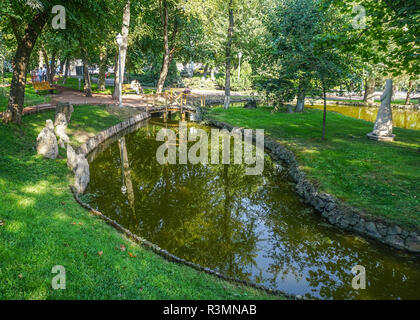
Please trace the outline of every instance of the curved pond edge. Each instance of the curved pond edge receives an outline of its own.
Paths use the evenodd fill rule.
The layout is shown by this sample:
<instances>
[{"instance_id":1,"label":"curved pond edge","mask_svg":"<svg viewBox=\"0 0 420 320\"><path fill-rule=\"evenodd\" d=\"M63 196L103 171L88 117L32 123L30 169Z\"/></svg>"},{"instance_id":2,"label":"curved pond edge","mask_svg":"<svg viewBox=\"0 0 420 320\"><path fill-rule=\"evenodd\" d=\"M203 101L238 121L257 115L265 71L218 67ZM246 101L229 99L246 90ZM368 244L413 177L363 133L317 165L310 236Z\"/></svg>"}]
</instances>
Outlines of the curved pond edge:
<instances>
[{"instance_id":1,"label":"curved pond edge","mask_svg":"<svg viewBox=\"0 0 420 320\"><path fill-rule=\"evenodd\" d=\"M188 261L176 256L145 239L133 233L118 223L102 213L96 210L82 200L74 186L70 184L70 188L73 196L80 206L86 209L94 215L100 218L133 241L145 248L150 250L169 261L184 265L216 277L223 280L237 284L246 286L261 290L271 295L282 296L290 300L304 300L304 297L297 295L291 295L279 290L273 289L248 281L227 276L217 271ZM125 121L120 123L105 130L92 137L77 150L77 154L82 154L86 157L103 143L107 140L142 121L151 117L149 113L145 112L141 112Z\"/></svg>"},{"instance_id":2,"label":"curved pond edge","mask_svg":"<svg viewBox=\"0 0 420 320\"><path fill-rule=\"evenodd\" d=\"M326 219L330 224L343 230L350 231L375 240L400 250L404 250L411 253L416 254L420 254L420 231L414 228L416 227L408 228L386 221L380 217L373 217L351 207L330 194L319 192L314 184L306 178L305 173L299 169L299 165L293 152L288 149L278 142L268 137L265 137L264 146L274 160L278 161L282 161L287 164L289 177L296 183L296 191L303 199L305 203L310 205ZM230 131L234 130L243 132L246 128L238 128L226 123L211 119L206 119L202 123L208 125L213 126Z\"/></svg>"}]
</instances>

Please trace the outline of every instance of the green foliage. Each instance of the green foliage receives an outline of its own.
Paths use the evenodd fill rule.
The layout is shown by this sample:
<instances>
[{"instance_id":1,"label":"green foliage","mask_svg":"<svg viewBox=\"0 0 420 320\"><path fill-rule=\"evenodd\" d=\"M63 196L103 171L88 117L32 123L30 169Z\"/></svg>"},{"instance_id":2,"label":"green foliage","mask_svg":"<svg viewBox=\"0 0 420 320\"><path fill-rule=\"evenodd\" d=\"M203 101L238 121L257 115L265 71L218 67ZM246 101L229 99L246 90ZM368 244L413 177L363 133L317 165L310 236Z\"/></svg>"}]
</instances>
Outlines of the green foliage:
<instances>
[{"instance_id":1,"label":"green foliage","mask_svg":"<svg viewBox=\"0 0 420 320\"><path fill-rule=\"evenodd\" d=\"M319 0L294 0L290 1L279 1L268 11L267 20L269 33L268 38L270 45L268 55L268 62L263 65L271 70L260 81L260 85L269 100L278 99L275 103L280 104L291 100L296 96L301 100L307 95L319 95L323 87L327 90L346 82L360 82L353 67L356 65L355 60L351 55L343 53L337 43L340 41L339 34L345 20L334 7L326 6L324 2Z\"/></svg>"},{"instance_id":2,"label":"green foliage","mask_svg":"<svg viewBox=\"0 0 420 320\"><path fill-rule=\"evenodd\" d=\"M231 90L236 91L244 91L252 89L253 81L253 72L250 63L245 61L241 66L241 72L239 82L238 79L239 68L237 68L232 71L231 82ZM216 78L217 85L221 89L225 89L225 76Z\"/></svg>"},{"instance_id":3,"label":"green foliage","mask_svg":"<svg viewBox=\"0 0 420 320\"><path fill-rule=\"evenodd\" d=\"M355 29L349 24L346 29L346 32L341 35L343 39L343 44L349 52L355 52L361 56L365 61L374 64L382 63L386 65L388 73L397 76L405 72L406 73L414 76L420 74L420 67L418 62L418 58L420 54L420 3L416 0L386 0L382 1L372 0L366 0L361 3L365 9L367 15L366 24L366 28L361 30ZM331 1L334 5L341 8L342 12L350 16L354 5L354 1L348 0Z\"/></svg>"}]
</instances>

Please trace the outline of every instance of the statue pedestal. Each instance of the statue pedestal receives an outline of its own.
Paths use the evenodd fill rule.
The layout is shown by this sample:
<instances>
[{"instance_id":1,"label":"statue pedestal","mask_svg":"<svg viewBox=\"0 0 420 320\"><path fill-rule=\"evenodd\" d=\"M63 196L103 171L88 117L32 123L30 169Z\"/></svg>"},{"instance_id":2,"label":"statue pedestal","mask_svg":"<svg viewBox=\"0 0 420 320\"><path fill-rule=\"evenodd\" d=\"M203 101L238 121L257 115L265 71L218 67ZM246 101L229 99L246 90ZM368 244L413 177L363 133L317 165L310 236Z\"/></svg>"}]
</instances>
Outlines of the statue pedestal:
<instances>
[{"instance_id":1,"label":"statue pedestal","mask_svg":"<svg viewBox=\"0 0 420 320\"><path fill-rule=\"evenodd\" d=\"M382 142L393 142L395 138L395 136L394 134L387 136L381 136L377 135L372 132L373 133L368 133L367 136L369 139Z\"/></svg>"}]
</instances>

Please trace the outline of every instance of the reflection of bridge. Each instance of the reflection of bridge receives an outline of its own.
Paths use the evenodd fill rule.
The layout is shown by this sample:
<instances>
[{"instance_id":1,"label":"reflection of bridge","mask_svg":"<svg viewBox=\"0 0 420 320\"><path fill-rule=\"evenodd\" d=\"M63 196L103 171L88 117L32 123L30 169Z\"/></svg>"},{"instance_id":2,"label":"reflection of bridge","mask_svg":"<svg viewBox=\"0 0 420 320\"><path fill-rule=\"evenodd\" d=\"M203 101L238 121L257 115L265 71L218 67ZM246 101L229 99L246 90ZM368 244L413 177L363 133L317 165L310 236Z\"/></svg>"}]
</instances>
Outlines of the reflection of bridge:
<instances>
[{"instance_id":1,"label":"reflection of bridge","mask_svg":"<svg viewBox=\"0 0 420 320\"><path fill-rule=\"evenodd\" d=\"M142 103L137 107L143 109L147 112L152 114L157 113L163 114L163 118L165 122L171 112L180 112L183 122L186 118L187 113L191 116L197 113L197 107L205 107L206 103L206 99L204 95L195 94L191 93L179 92L178 93L171 89L171 90L163 93L157 94L145 94L141 95Z\"/></svg>"}]
</instances>

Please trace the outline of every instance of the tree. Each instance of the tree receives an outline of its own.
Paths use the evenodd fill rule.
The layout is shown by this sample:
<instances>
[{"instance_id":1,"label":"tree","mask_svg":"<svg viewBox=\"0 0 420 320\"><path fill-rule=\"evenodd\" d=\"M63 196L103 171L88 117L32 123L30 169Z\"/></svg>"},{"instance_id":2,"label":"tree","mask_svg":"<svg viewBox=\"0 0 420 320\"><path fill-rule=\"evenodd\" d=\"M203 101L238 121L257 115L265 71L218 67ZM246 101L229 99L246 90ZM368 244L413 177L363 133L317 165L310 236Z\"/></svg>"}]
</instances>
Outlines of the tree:
<instances>
[{"instance_id":1,"label":"tree","mask_svg":"<svg viewBox=\"0 0 420 320\"><path fill-rule=\"evenodd\" d=\"M47 7L38 7L34 9L25 4L20 1L6 1L5 5L0 12L2 16L7 16L9 24L17 42L17 48L12 62L13 72L8 105L6 113L4 117L6 121L10 120L17 123L21 122L22 113L24 102L24 94L25 90L27 69L30 57L37 40L49 17L49 11L51 8L49 2Z\"/></svg>"},{"instance_id":2,"label":"tree","mask_svg":"<svg viewBox=\"0 0 420 320\"><path fill-rule=\"evenodd\" d=\"M282 0L274 3L268 13L268 23L269 38L271 45L269 49L270 61L274 66L279 81L275 82L271 81L271 86L268 86L268 90L274 90L282 92L279 96L283 96L289 98L292 96L297 96L296 112L303 112L305 97L312 89L312 79L314 79L317 62L314 58L316 54L315 49L315 42L317 37L325 31L326 26L324 23L323 13L320 9L319 1L313 0L296 0L290 1ZM279 84L278 88L275 84Z\"/></svg>"},{"instance_id":3,"label":"tree","mask_svg":"<svg viewBox=\"0 0 420 320\"><path fill-rule=\"evenodd\" d=\"M357 53L366 63L373 65L381 64L385 66L383 73L393 77L399 76L405 74L409 75L412 79L416 79L420 71L420 66L418 63L418 58L420 54L420 39L418 36L420 32L420 22L419 18L420 4L417 0L385 0L381 1L371 0L365 0L362 4L367 15L365 25L360 28L354 28L349 24L346 34L346 40L343 47L349 52ZM353 1L347 0L332 1L335 6L339 7L344 14L350 15L354 5ZM406 102L409 102L409 89ZM371 91L368 85L366 90ZM365 95L367 99L368 93Z\"/></svg>"},{"instance_id":4,"label":"tree","mask_svg":"<svg viewBox=\"0 0 420 320\"><path fill-rule=\"evenodd\" d=\"M231 51L234 25L233 4L233 0L229 0L228 15L229 13L229 26L227 34L226 55L226 65L225 92L224 109L228 109L230 105L230 90L231 62Z\"/></svg>"},{"instance_id":5,"label":"tree","mask_svg":"<svg viewBox=\"0 0 420 320\"><path fill-rule=\"evenodd\" d=\"M32 52L39 37L45 28L53 28L49 22L56 16L52 12L53 7L57 5L62 5L66 10L66 12L77 12L78 15L70 14L66 14L66 28L61 31L66 39L77 39L82 34L86 42L91 41L101 36L102 30L107 30L106 25L111 24L116 15L109 9L118 10L121 1L101 0L69 1L61 0L35 0L27 1L3 0L0 9L0 17L4 20L3 27L12 30L17 45L15 55L12 62L13 68L13 74L8 105L5 117L6 120L11 120L17 123L21 122L26 82L26 76Z\"/></svg>"},{"instance_id":6,"label":"tree","mask_svg":"<svg viewBox=\"0 0 420 320\"><path fill-rule=\"evenodd\" d=\"M122 25L122 29L121 33L122 37L122 43L120 51L121 59L121 66L116 62L115 74L114 89L113 95L113 99L118 99L120 95L120 83L123 83L124 79L125 67L127 51L129 30L131 13L130 8L131 4L130 1L127 1L124 8L123 12ZM120 74L122 75L122 79L120 79ZM119 68L121 67L121 73ZM118 61L118 57L116 60Z\"/></svg>"}]
</instances>

